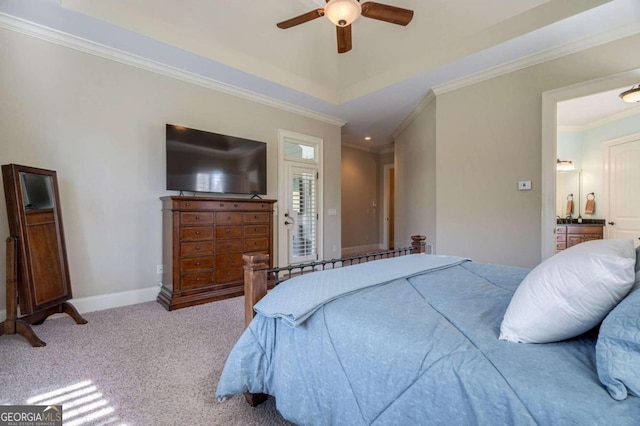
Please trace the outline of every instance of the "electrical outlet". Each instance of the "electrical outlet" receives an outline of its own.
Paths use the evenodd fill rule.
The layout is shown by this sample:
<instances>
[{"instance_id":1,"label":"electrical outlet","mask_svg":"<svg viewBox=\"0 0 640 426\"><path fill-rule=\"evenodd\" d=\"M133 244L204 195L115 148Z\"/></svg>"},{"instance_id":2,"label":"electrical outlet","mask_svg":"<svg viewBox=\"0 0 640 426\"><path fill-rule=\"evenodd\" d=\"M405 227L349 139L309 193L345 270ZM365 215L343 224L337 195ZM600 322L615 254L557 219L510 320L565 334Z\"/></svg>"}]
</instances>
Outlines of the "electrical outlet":
<instances>
[{"instance_id":1,"label":"electrical outlet","mask_svg":"<svg viewBox=\"0 0 640 426\"><path fill-rule=\"evenodd\" d=\"M527 181L519 181L518 184L518 190L531 190L531 181L529 180Z\"/></svg>"},{"instance_id":2,"label":"electrical outlet","mask_svg":"<svg viewBox=\"0 0 640 426\"><path fill-rule=\"evenodd\" d=\"M163 274L163 265L161 264L156 266L158 275Z\"/></svg>"}]
</instances>

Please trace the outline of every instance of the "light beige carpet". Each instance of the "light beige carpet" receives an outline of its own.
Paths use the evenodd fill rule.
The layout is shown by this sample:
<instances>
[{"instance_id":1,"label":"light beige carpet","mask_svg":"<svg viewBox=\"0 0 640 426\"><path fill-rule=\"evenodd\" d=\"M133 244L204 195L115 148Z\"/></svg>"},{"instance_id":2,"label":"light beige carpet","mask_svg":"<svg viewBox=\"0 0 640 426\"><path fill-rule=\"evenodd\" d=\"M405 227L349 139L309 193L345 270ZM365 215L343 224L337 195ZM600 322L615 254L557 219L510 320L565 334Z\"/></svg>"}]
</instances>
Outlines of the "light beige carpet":
<instances>
[{"instance_id":1,"label":"light beige carpet","mask_svg":"<svg viewBox=\"0 0 640 426\"><path fill-rule=\"evenodd\" d=\"M169 312L154 302L84 314L89 324L77 325L67 316L48 320L33 329L48 346L34 349L20 336L0 336L0 404L35 404L39 405L62 404L64 425L289 425L277 412L273 398L256 408L249 407L240 395L222 403L215 400L215 388L228 353L243 330L243 298L241 297Z\"/></svg>"}]
</instances>

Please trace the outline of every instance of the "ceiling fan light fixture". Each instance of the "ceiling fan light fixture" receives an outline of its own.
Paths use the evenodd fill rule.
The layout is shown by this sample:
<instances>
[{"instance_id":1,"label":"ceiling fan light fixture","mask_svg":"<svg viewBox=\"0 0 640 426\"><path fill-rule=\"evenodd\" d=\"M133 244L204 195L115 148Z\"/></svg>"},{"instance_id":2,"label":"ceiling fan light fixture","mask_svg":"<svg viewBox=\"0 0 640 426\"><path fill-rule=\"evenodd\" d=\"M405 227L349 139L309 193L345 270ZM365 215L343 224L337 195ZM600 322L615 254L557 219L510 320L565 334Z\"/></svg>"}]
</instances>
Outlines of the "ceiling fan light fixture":
<instances>
[{"instance_id":1,"label":"ceiling fan light fixture","mask_svg":"<svg viewBox=\"0 0 640 426\"><path fill-rule=\"evenodd\" d=\"M344 27L353 23L361 14L361 6L357 0L331 0L325 5L324 12L325 16L334 24L340 27Z\"/></svg>"},{"instance_id":2,"label":"ceiling fan light fixture","mask_svg":"<svg viewBox=\"0 0 640 426\"><path fill-rule=\"evenodd\" d=\"M640 102L640 84L638 84L630 89L621 93L620 93L619 97L624 101L630 103L635 103Z\"/></svg>"}]
</instances>

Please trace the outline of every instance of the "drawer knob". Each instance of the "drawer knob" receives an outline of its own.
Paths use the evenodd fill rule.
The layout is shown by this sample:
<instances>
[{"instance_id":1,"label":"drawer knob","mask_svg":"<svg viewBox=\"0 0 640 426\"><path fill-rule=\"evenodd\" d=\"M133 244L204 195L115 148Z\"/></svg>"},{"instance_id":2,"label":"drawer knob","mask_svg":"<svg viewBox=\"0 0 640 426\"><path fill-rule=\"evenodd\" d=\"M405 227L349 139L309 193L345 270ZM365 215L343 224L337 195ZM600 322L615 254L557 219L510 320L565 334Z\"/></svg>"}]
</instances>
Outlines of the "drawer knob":
<instances>
[{"instance_id":1,"label":"drawer knob","mask_svg":"<svg viewBox=\"0 0 640 426\"><path fill-rule=\"evenodd\" d=\"M196 266L200 266L201 263L200 262L196 262L195 264Z\"/></svg>"},{"instance_id":2,"label":"drawer knob","mask_svg":"<svg viewBox=\"0 0 640 426\"><path fill-rule=\"evenodd\" d=\"M229 230L228 228L226 231L227 234L230 234L231 232L230 228Z\"/></svg>"},{"instance_id":3,"label":"drawer knob","mask_svg":"<svg viewBox=\"0 0 640 426\"><path fill-rule=\"evenodd\" d=\"M256 215L254 215L254 219L258 219L258 216Z\"/></svg>"},{"instance_id":4,"label":"drawer knob","mask_svg":"<svg viewBox=\"0 0 640 426\"><path fill-rule=\"evenodd\" d=\"M227 220L231 220L231 216L229 216L228 215Z\"/></svg>"},{"instance_id":5,"label":"drawer knob","mask_svg":"<svg viewBox=\"0 0 640 426\"><path fill-rule=\"evenodd\" d=\"M231 244L229 242L227 245L227 248L231 248Z\"/></svg>"},{"instance_id":6,"label":"drawer knob","mask_svg":"<svg viewBox=\"0 0 640 426\"><path fill-rule=\"evenodd\" d=\"M195 216L196 221L197 220L200 220L200 216Z\"/></svg>"},{"instance_id":7,"label":"drawer knob","mask_svg":"<svg viewBox=\"0 0 640 426\"><path fill-rule=\"evenodd\" d=\"M202 233L200 231L196 231L195 233L196 235L200 235Z\"/></svg>"},{"instance_id":8,"label":"drawer knob","mask_svg":"<svg viewBox=\"0 0 640 426\"><path fill-rule=\"evenodd\" d=\"M199 246L194 247L197 249L195 250L199 250L202 248Z\"/></svg>"},{"instance_id":9,"label":"drawer knob","mask_svg":"<svg viewBox=\"0 0 640 426\"><path fill-rule=\"evenodd\" d=\"M254 228L254 232L258 232L258 228Z\"/></svg>"},{"instance_id":10,"label":"drawer knob","mask_svg":"<svg viewBox=\"0 0 640 426\"><path fill-rule=\"evenodd\" d=\"M234 207L238 207L238 204L236 203L235 202Z\"/></svg>"},{"instance_id":11,"label":"drawer knob","mask_svg":"<svg viewBox=\"0 0 640 426\"><path fill-rule=\"evenodd\" d=\"M254 242L254 245L258 245L258 242Z\"/></svg>"},{"instance_id":12,"label":"drawer knob","mask_svg":"<svg viewBox=\"0 0 640 426\"><path fill-rule=\"evenodd\" d=\"M229 277L233 274L231 272L227 272L226 276L227 275Z\"/></svg>"},{"instance_id":13,"label":"drawer knob","mask_svg":"<svg viewBox=\"0 0 640 426\"><path fill-rule=\"evenodd\" d=\"M190 202L185 203L186 206L190 206L191 205Z\"/></svg>"},{"instance_id":14,"label":"drawer knob","mask_svg":"<svg viewBox=\"0 0 640 426\"><path fill-rule=\"evenodd\" d=\"M220 207L224 207L225 204L224 203L220 203Z\"/></svg>"},{"instance_id":15,"label":"drawer knob","mask_svg":"<svg viewBox=\"0 0 640 426\"><path fill-rule=\"evenodd\" d=\"M199 276L198 278L197 276L196 281L200 281L201 280Z\"/></svg>"}]
</instances>

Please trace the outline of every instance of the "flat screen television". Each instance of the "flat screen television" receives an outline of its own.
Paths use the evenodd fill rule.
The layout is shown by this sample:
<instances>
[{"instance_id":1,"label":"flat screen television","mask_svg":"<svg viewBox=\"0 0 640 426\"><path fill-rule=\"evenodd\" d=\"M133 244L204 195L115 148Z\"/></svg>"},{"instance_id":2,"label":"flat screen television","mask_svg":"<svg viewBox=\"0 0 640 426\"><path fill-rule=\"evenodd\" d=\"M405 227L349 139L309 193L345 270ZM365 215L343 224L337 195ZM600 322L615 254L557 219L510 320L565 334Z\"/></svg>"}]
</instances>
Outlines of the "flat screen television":
<instances>
[{"instance_id":1,"label":"flat screen television","mask_svg":"<svg viewBox=\"0 0 640 426\"><path fill-rule=\"evenodd\" d=\"M266 143L252 140L203 131L170 124L166 124L166 190L238 194L256 194L263 195L267 194L266 177Z\"/></svg>"}]
</instances>

